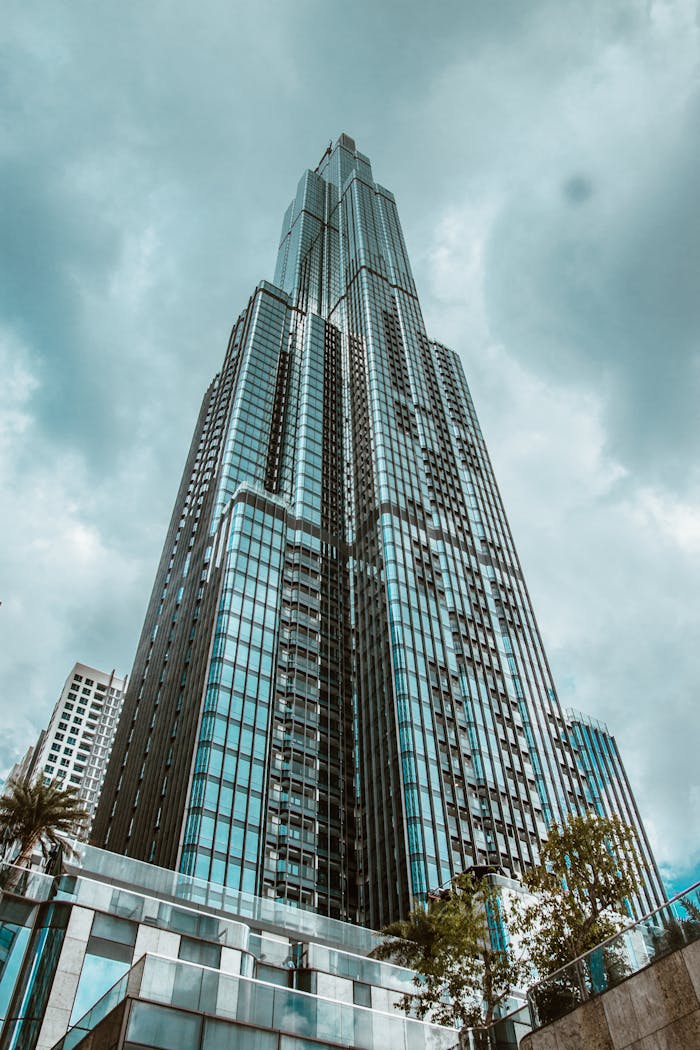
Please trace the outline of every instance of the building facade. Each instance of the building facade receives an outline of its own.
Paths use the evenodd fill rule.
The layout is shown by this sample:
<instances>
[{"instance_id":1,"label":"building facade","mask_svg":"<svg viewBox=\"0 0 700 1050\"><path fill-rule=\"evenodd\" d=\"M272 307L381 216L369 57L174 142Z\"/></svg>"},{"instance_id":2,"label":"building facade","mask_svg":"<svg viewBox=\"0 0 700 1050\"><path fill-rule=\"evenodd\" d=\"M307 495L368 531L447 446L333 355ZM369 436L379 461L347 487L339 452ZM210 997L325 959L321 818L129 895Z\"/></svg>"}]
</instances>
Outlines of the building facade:
<instances>
[{"instance_id":1,"label":"building facade","mask_svg":"<svg viewBox=\"0 0 700 1050\"><path fill-rule=\"evenodd\" d=\"M374 180L369 161L345 134L304 174L284 218L274 283L261 282L233 327L222 368L204 397L154 584L92 838L97 846L251 893L379 928L470 865L498 865L515 877L535 861L550 822L590 806L586 771L578 760L558 699L486 447L459 357L427 336L393 195Z\"/></svg>"},{"instance_id":2,"label":"building facade","mask_svg":"<svg viewBox=\"0 0 700 1050\"><path fill-rule=\"evenodd\" d=\"M404 993L414 991L413 971L368 957L378 938L369 930L87 847L55 877L6 867L0 894L0 1050L336 1050L340 1047L374 1050L390 1045L405 1050L457 1050L457 1031L406 1017L393 1009Z\"/></svg>"},{"instance_id":3,"label":"building facade","mask_svg":"<svg viewBox=\"0 0 700 1050\"><path fill-rule=\"evenodd\" d=\"M566 714L569 739L581 771L584 782L586 803L591 810L603 817L619 817L623 822L636 830L639 853L643 868L642 883L639 893L639 903L643 912L651 912L658 906L659 892L663 893L654 858L615 738L605 723L580 712L567 709Z\"/></svg>"},{"instance_id":4,"label":"building facade","mask_svg":"<svg viewBox=\"0 0 700 1050\"><path fill-rule=\"evenodd\" d=\"M92 821L106 771L123 702L126 680L116 676L115 672L106 672L77 662L68 676L54 708L47 728L41 733L36 744L25 757L23 768L11 771L16 775L42 776L47 781L56 779L65 786L76 789L85 806Z\"/></svg>"}]
</instances>

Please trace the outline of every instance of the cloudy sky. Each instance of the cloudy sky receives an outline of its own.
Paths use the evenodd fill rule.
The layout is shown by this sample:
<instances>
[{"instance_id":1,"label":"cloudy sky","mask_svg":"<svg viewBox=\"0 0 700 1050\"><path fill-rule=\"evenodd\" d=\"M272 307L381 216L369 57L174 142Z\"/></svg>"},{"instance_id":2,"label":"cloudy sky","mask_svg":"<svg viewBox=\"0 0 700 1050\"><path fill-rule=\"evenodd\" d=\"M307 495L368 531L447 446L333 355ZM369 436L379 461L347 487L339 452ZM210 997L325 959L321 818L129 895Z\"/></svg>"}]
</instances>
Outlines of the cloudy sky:
<instances>
[{"instance_id":1,"label":"cloudy sky","mask_svg":"<svg viewBox=\"0 0 700 1050\"><path fill-rule=\"evenodd\" d=\"M463 0L432 3L387 0L260 2L212 0L111 4L10 0L4 7L0 64L0 773L36 738L75 659L128 672L200 397L222 359L231 322L260 278L271 278L282 215L303 169L315 166L329 139L346 130L372 159L376 178L395 191L430 333L462 353L563 702L605 719L619 740L656 852L669 881L679 887L700 876L700 470L698 466L700 371L700 223L700 20L692 0Z\"/></svg>"}]
</instances>

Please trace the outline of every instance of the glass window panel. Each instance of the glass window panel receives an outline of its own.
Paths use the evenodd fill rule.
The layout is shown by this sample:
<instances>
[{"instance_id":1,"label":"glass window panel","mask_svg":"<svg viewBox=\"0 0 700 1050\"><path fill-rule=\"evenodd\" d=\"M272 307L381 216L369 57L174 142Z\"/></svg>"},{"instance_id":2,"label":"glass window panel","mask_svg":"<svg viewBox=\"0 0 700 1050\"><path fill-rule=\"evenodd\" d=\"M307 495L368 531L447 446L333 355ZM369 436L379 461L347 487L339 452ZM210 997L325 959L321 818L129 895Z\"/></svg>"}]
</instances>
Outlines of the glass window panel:
<instances>
[{"instance_id":1,"label":"glass window panel","mask_svg":"<svg viewBox=\"0 0 700 1050\"><path fill-rule=\"evenodd\" d=\"M181 939L178 957L183 960L214 968L219 968L221 957L221 949L219 945L183 936Z\"/></svg>"},{"instance_id":2,"label":"glass window panel","mask_svg":"<svg viewBox=\"0 0 700 1050\"><path fill-rule=\"evenodd\" d=\"M316 1035L317 1011L321 1011L325 1005L330 1005L337 1011L339 1003L326 1004L319 1000L282 989L276 989L274 1000L274 1027L283 1031L296 1033L302 1035Z\"/></svg>"},{"instance_id":3,"label":"glass window panel","mask_svg":"<svg viewBox=\"0 0 700 1050\"><path fill-rule=\"evenodd\" d=\"M258 985L248 982L241 981L239 988L238 1015L241 1020L264 1027L272 1027L274 994L276 989L270 986Z\"/></svg>"},{"instance_id":4,"label":"glass window panel","mask_svg":"<svg viewBox=\"0 0 700 1050\"><path fill-rule=\"evenodd\" d=\"M280 1040L279 1050L334 1050L328 1044L291 1036L282 1036Z\"/></svg>"},{"instance_id":5,"label":"glass window panel","mask_svg":"<svg viewBox=\"0 0 700 1050\"><path fill-rule=\"evenodd\" d=\"M218 973L207 970L203 970L196 966L185 966L176 966L172 997L173 1003L184 1008L210 1013L215 1013L218 982Z\"/></svg>"},{"instance_id":6,"label":"glass window panel","mask_svg":"<svg viewBox=\"0 0 700 1050\"><path fill-rule=\"evenodd\" d=\"M104 914L97 913L94 918L92 926L92 935L106 940L118 942L127 945L134 945L136 939L137 925L127 920Z\"/></svg>"},{"instance_id":7,"label":"glass window panel","mask_svg":"<svg viewBox=\"0 0 700 1050\"><path fill-rule=\"evenodd\" d=\"M206 1020L205 1025L204 1039L202 1045L202 1050L277 1050L277 1034L272 1032L265 1032L241 1026L218 1021ZM315 1050L322 1050L316 1043Z\"/></svg>"},{"instance_id":8,"label":"glass window panel","mask_svg":"<svg viewBox=\"0 0 700 1050\"><path fill-rule=\"evenodd\" d=\"M0 923L0 930L0 1003L0 1020L5 1017L17 979L30 933L30 928L8 923Z\"/></svg>"},{"instance_id":9,"label":"glass window panel","mask_svg":"<svg viewBox=\"0 0 700 1050\"><path fill-rule=\"evenodd\" d=\"M129 962L115 960L107 957L101 957L90 952L85 955L70 1020L71 1025L81 1018L129 969Z\"/></svg>"},{"instance_id":10,"label":"glass window panel","mask_svg":"<svg viewBox=\"0 0 700 1050\"><path fill-rule=\"evenodd\" d=\"M127 1036L129 1040L159 1050L181 1050L185 1047L195 1047L199 1045L201 1026L200 1018L172 1009L140 1002L134 1002L131 1008Z\"/></svg>"},{"instance_id":11,"label":"glass window panel","mask_svg":"<svg viewBox=\"0 0 700 1050\"><path fill-rule=\"evenodd\" d=\"M258 980L284 987L288 987L289 974L288 970L273 966L269 966L259 962L256 967L256 973L255 975Z\"/></svg>"}]
</instances>

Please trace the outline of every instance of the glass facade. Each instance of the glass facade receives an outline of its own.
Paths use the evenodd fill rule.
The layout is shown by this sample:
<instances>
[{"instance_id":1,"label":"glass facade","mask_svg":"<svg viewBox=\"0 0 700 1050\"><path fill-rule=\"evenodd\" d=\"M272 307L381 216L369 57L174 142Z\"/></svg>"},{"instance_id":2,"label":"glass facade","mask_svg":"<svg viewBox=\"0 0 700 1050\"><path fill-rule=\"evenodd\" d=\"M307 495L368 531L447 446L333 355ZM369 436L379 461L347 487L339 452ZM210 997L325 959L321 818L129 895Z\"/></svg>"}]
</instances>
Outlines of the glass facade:
<instances>
[{"instance_id":1,"label":"glass facade","mask_svg":"<svg viewBox=\"0 0 700 1050\"><path fill-rule=\"evenodd\" d=\"M426 333L393 195L374 181L369 161L344 134L302 178L284 218L274 283L261 282L233 327L222 369L205 395L163 551L93 832L95 844L243 892L377 927L392 920L469 865L497 864L515 876L534 861L550 821L591 806L591 784L561 710L460 358Z\"/></svg>"},{"instance_id":2,"label":"glass facade","mask_svg":"<svg viewBox=\"0 0 700 1050\"><path fill-rule=\"evenodd\" d=\"M246 1046L314 1050L343 1046L376 1050L390 1042L407 1050L453 1050L458 1034L456 1030L404 1017L394 1009L403 993L415 989L413 971L366 956L378 941L371 930L268 899L255 896L90 847L82 847L80 857L67 861L63 873L40 882L24 879L22 869L4 868L5 886L0 895L0 1048L8 1050L58 1050L141 1047L145 1050Z\"/></svg>"},{"instance_id":3,"label":"glass facade","mask_svg":"<svg viewBox=\"0 0 700 1050\"><path fill-rule=\"evenodd\" d=\"M281 1034L307 1038L282 1045L307 1046L309 1050L330 1050L337 1046L368 1050L389 1044L399 1050L455 1050L456 1031L401 1016L314 995L261 981L225 974L187 963L146 954L132 971L133 979L116 987L71 1030L56 1050L73 1050L127 994L143 1001L131 1003L124 1044L163 1050L180 1050L184 1046L209 1050L256 1045L276 1050Z\"/></svg>"}]
</instances>

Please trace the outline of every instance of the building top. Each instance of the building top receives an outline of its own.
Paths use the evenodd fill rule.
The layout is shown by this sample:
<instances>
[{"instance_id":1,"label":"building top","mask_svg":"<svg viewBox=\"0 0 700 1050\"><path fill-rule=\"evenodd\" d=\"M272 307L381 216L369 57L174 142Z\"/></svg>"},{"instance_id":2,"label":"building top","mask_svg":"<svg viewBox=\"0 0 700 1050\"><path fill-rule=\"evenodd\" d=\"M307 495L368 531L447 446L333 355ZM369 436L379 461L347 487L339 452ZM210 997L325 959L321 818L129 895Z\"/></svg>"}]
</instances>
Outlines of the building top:
<instances>
[{"instance_id":1,"label":"building top","mask_svg":"<svg viewBox=\"0 0 700 1050\"><path fill-rule=\"evenodd\" d=\"M581 724L590 726L609 736L613 735L610 731L606 723L596 718L585 713L572 708L565 709L565 716L568 722L572 723L575 722Z\"/></svg>"},{"instance_id":2,"label":"building top","mask_svg":"<svg viewBox=\"0 0 700 1050\"><path fill-rule=\"evenodd\" d=\"M66 680L43 736L38 741L32 763L32 774L42 773L46 779L58 779L68 786L82 789L88 762L96 747L111 749L111 736L121 708L126 679L117 676L115 671L106 672L77 661Z\"/></svg>"}]
</instances>

